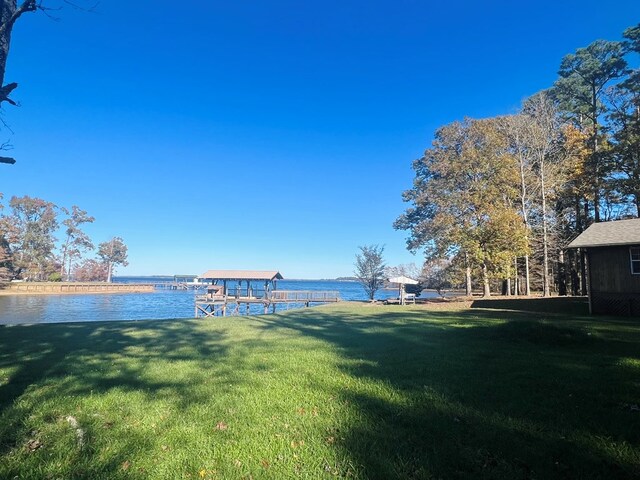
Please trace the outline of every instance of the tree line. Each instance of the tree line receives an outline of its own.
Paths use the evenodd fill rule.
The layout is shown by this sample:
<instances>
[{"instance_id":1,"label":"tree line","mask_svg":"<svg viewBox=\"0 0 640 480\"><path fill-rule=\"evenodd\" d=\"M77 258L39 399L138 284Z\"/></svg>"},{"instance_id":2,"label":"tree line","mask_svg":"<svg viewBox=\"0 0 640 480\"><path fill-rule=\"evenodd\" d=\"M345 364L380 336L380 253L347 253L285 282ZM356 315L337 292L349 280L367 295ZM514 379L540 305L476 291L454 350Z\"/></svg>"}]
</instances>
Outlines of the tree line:
<instances>
[{"instance_id":1,"label":"tree line","mask_svg":"<svg viewBox=\"0 0 640 480\"><path fill-rule=\"evenodd\" d=\"M481 288L485 297L499 289L505 294L530 294L534 289L546 296L554 294L586 294L586 267L583 253L563 250L567 243L592 223L640 216L640 67L636 64L640 53L640 24L624 30L621 41L598 40L562 58L556 83L526 99L517 113L484 119L466 118L441 127L435 132L433 144L412 164L415 171L413 187L403 193L403 199L411 205L395 221L394 228L409 231L408 249L425 253L425 275L433 288L444 285L463 286L469 296L474 288Z\"/></svg>"},{"instance_id":2,"label":"tree line","mask_svg":"<svg viewBox=\"0 0 640 480\"><path fill-rule=\"evenodd\" d=\"M92 240L82 228L88 224L93 223L95 219L75 204L70 210L39 198L13 196L7 206L0 202L0 283L14 280L35 281L111 281L114 268L118 265L127 266L127 247L121 237L115 237L99 244L96 250ZM91 253L95 253L95 257L89 258Z\"/></svg>"}]
</instances>

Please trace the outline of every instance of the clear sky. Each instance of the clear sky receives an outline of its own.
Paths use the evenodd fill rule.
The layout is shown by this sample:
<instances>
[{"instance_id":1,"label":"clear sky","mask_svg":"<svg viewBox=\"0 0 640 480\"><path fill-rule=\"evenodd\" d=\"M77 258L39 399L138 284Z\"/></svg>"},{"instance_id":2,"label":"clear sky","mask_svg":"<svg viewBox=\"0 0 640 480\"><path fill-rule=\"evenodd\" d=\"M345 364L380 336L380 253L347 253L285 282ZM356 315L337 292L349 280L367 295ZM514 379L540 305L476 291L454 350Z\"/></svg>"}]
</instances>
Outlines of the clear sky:
<instances>
[{"instance_id":1,"label":"clear sky","mask_svg":"<svg viewBox=\"0 0 640 480\"><path fill-rule=\"evenodd\" d=\"M25 14L15 26L5 81L21 84L13 95L22 107L5 106L2 114L15 134L0 130L0 140L11 139L18 164L1 166L0 189L6 196L33 195L69 208L76 204L97 218L86 230L97 243L120 235L128 246L130 265L117 273L131 275L199 273L212 268L279 269L286 278L327 278L352 274L358 245L384 244L388 265L422 261L405 250L406 233L393 231L392 222L406 208L400 194L412 184L411 162L429 146L435 128L465 116L482 117L513 112L524 98L553 84L561 58L599 38L619 40L624 29L640 22L640 2L583 0L522 2L504 1L241 1L102 1L94 14L67 7L49 13L59 18L57 22L40 13Z\"/></svg>"}]
</instances>

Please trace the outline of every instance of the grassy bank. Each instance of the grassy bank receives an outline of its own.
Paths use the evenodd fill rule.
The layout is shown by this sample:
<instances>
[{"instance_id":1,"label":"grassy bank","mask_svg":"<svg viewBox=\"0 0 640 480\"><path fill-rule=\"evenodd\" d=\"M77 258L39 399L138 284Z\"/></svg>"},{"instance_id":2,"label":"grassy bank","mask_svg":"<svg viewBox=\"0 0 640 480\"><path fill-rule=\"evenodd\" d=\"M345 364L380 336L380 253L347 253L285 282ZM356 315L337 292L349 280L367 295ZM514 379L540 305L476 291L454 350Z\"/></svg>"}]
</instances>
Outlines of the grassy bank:
<instances>
[{"instance_id":1,"label":"grassy bank","mask_svg":"<svg viewBox=\"0 0 640 480\"><path fill-rule=\"evenodd\" d=\"M184 321L42 325L0 328L0 478L336 478L640 478L640 322L636 319L587 318L478 309L429 311L421 307L336 306L266 316Z\"/></svg>"}]
</instances>

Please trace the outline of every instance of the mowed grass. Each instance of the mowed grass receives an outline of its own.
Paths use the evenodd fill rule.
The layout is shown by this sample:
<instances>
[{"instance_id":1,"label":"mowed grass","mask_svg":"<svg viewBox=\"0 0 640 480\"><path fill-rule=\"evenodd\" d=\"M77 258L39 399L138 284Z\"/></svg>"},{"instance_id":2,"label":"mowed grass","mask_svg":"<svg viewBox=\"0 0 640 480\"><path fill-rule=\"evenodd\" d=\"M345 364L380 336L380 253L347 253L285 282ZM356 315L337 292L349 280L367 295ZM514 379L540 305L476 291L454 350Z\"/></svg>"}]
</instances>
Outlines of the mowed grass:
<instances>
[{"instance_id":1,"label":"mowed grass","mask_svg":"<svg viewBox=\"0 0 640 480\"><path fill-rule=\"evenodd\" d=\"M107 478L199 479L282 478L501 478L505 479L594 478L640 478L640 320L476 309L431 311L421 307L338 305L273 315L192 320L42 325L0 328L0 478L40 479Z\"/></svg>"}]
</instances>

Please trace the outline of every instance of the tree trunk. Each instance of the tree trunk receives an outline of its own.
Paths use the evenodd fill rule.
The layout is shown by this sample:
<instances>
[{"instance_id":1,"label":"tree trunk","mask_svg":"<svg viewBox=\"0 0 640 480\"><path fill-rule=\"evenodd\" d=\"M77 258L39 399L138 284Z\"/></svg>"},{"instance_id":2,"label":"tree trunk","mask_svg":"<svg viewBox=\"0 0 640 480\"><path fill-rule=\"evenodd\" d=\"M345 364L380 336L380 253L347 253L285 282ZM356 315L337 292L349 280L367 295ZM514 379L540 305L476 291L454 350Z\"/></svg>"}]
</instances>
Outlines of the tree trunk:
<instances>
[{"instance_id":1,"label":"tree trunk","mask_svg":"<svg viewBox=\"0 0 640 480\"><path fill-rule=\"evenodd\" d=\"M504 294L507 296L511 296L511 278L507 278L505 281L506 285L505 286L505 290Z\"/></svg>"},{"instance_id":2,"label":"tree trunk","mask_svg":"<svg viewBox=\"0 0 640 480\"><path fill-rule=\"evenodd\" d=\"M570 262L571 270L570 274L571 280L571 287L572 295L576 296L580 295L580 277L578 273L580 269L580 261L578 252L575 250L571 250L570 257Z\"/></svg>"},{"instance_id":3,"label":"tree trunk","mask_svg":"<svg viewBox=\"0 0 640 480\"><path fill-rule=\"evenodd\" d=\"M518 296L519 294L519 287L518 266L518 259L514 257L514 269L515 273L514 280L514 296Z\"/></svg>"},{"instance_id":4,"label":"tree trunk","mask_svg":"<svg viewBox=\"0 0 640 480\"><path fill-rule=\"evenodd\" d=\"M111 283L112 281L112 270L113 264L114 263L110 262L108 264L107 283Z\"/></svg>"},{"instance_id":5,"label":"tree trunk","mask_svg":"<svg viewBox=\"0 0 640 480\"><path fill-rule=\"evenodd\" d=\"M10 41L13 24L11 20L17 8L17 4L16 0L0 0L0 25L6 26L1 33L0 31L0 87L3 85L7 59L10 46Z\"/></svg>"},{"instance_id":6,"label":"tree trunk","mask_svg":"<svg viewBox=\"0 0 640 480\"><path fill-rule=\"evenodd\" d=\"M69 243L68 238L67 241L61 248L62 250L62 256L60 272L61 277L64 281L65 275L66 263L67 259L67 255Z\"/></svg>"},{"instance_id":7,"label":"tree trunk","mask_svg":"<svg viewBox=\"0 0 640 480\"><path fill-rule=\"evenodd\" d=\"M576 195L575 198L575 213L576 219L575 230L577 233L581 233L583 231L581 219L580 204L580 197Z\"/></svg>"},{"instance_id":8,"label":"tree trunk","mask_svg":"<svg viewBox=\"0 0 640 480\"><path fill-rule=\"evenodd\" d=\"M540 169L541 185L541 209L543 232L543 296L546 297L550 296L549 266L548 249L548 229L546 213L546 202L545 179L544 163L541 163Z\"/></svg>"},{"instance_id":9,"label":"tree trunk","mask_svg":"<svg viewBox=\"0 0 640 480\"><path fill-rule=\"evenodd\" d=\"M600 160L598 154L598 141L597 137L598 133L597 97L596 87L595 83L592 83L592 105L591 105L593 125L592 154L592 161L594 169L594 219L596 223L600 221L600 174L601 176L600 167Z\"/></svg>"},{"instance_id":10,"label":"tree trunk","mask_svg":"<svg viewBox=\"0 0 640 480\"><path fill-rule=\"evenodd\" d=\"M68 264L66 276L67 281L70 281L71 277L71 272L72 260L71 255L68 260Z\"/></svg>"},{"instance_id":11,"label":"tree trunk","mask_svg":"<svg viewBox=\"0 0 640 480\"><path fill-rule=\"evenodd\" d=\"M525 239L528 248L529 244L529 235L528 233L530 228L528 220L528 215L526 207L527 189L524 167L524 161L520 158L520 169L521 191L521 211L525 228L527 232ZM525 295L530 296L530 278L529 257L527 254L525 257Z\"/></svg>"},{"instance_id":12,"label":"tree trunk","mask_svg":"<svg viewBox=\"0 0 640 480\"><path fill-rule=\"evenodd\" d=\"M560 249L558 256L558 266L557 270L558 274L558 294L561 296L567 296L566 267L564 257L564 251Z\"/></svg>"},{"instance_id":13,"label":"tree trunk","mask_svg":"<svg viewBox=\"0 0 640 480\"><path fill-rule=\"evenodd\" d=\"M531 295L530 283L529 262L529 256L527 255L524 257L525 261L525 293L526 297Z\"/></svg>"},{"instance_id":14,"label":"tree trunk","mask_svg":"<svg viewBox=\"0 0 640 480\"><path fill-rule=\"evenodd\" d=\"M582 249L580 249L580 255L579 253L580 263L580 294L586 297L587 293L587 279L586 264L585 251Z\"/></svg>"},{"instance_id":15,"label":"tree trunk","mask_svg":"<svg viewBox=\"0 0 640 480\"><path fill-rule=\"evenodd\" d=\"M483 289L483 297L490 297L491 295L489 279L488 274L488 270L486 264L483 264L482 267Z\"/></svg>"},{"instance_id":16,"label":"tree trunk","mask_svg":"<svg viewBox=\"0 0 640 480\"><path fill-rule=\"evenodd\" d=\"M38 8L35 0L24 0L18 8L17 4L17 0L0 0L0 94L0 102L7 100L7 96L18 84L4 85L4 80L6 68L6 64L9 52L12 29L15 22L24 12L34 11Z\"/></svg>"},{"instance_id":17,"label":"tree trunk","mask_svg":"<svg viewBox=\"0 0 640 480\"><path fill-rule=\"evenodd\" d=\"M472 287L471 268L469 264L468 257L466 253L465 254L465 292L467 297L471 297L472 295Z\"/></svg>"}]
</instances>

